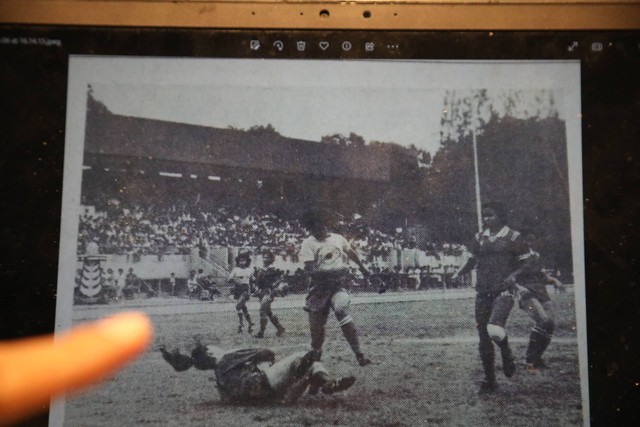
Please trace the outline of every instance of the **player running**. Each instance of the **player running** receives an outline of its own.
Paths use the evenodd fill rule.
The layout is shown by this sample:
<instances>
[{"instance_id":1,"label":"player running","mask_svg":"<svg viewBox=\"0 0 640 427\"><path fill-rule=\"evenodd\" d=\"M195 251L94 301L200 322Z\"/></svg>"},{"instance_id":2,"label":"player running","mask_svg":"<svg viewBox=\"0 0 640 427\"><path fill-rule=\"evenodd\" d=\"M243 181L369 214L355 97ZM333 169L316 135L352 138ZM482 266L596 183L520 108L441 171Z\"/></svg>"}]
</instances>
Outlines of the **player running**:
<instances>
[{"instance_id":1,"label":"player running","mask_svg":"<svg viewBox=\"0 0 640 427\"><path fill-rule=\"evenodd\" d=\"M265 252L263 255L263 268L258 271L256 278L256 285L260 302L260 331L254 336L257 338L264 338L264 334L269 321L277 328L276 336L280 337L284 334L285 329L280 323L278 318L272 313L271 306L276 296L283 296L286 292L286 288L285 284L281 282L281 272L274 268L275 256L272 252Z\"/></svg>"},{"instance_id":2,"label":"player running","mask_svg":"<svg viewBox=\"0 0 640 427\"><path fill-rule=\"evenodd\" d=\"M365 278L370 274L346 239L342 236L328 231L328 214L319 210L315 210L304 213L302 220L303 225L311 234L302 242L299 259L305 264L305 269L311 276L311 289L306 298L305 310L309 313L309 319L311 338L311 345L316 362L321 360L322 348L325 337L325 327L330 310L333 310L342 330L344 336L353 351L360 366L366 366L372 362L361 352L357 331L353 319L349 314L350 296L344 288L344 284L350 282L349 260L358 265Z\"/></svg>"},{"instance_id":3,"label":"player running","mask_svg":"<svg viewBox=\"0 0 640 427\"><path fill-rule=\"evenodd\" d=\"M325 394L331 394L351 388L355 381L355 377L332 378L321 363L313 360L313 352L297 352L276 362L274 352L265 348L254 348L228 351L212 345L205 346L198 343L189 357L178 349L169 352L165 347L160 348L163 358L178 372L184 371L193 366L200 370L214 370L218 392L223 402L235 403L239 402L250 403L272 403L277 402L289 404L294 403L306 391L313 395L321 391Z\"/></svg>"},{"instance_id":4,"label":"player running","mask_svg":"<svg viewBox=\"0 0 640 427\"><path fill-rule=\"evenodd\" d=\"M553 308L553 303L547 291L546 284L552 284L558 292L565 292L562 282L543 271L539 253L535 251L538 240L537 234L533 228L528 228L521 233L529 251L518 258L522 265L514 274L517 285L520 308L527 312L535 323L530 335L528 347L526 353L526 364L529 372L536 372L540 369L546 367L542 358L544 352L550 344L555 326Z\"/></svg>"},{"instance_id":5,"label":"player running","mask_svg":"<svg viewBox=\"0 0 640 427\"><path fill-rule=\"evenodd\" d=\"M509 378L515 374L515 362L505 329L506 322L514 303L515 284L512 274L518 267L518 257L526 252L521 235L506 225L506 212L502 203L487 203L482 206L482 216L484 228L483 233L477 233L470 250L473 255L461 269L452 276L453 280L477 267L477 276L475 310L476 324L479 337L479 354L484 370L485 378L480 387L481 393L492 392L497 389L495 374L493 343L497 344L501 353L504 375Z\"/></svg>"},{"instance_id":6,"label":"player running","mask_svg":"<svg viewBox=\"0 0 640 427\"><path fill-rule=\"evenodd\" d=\"M248 332L252 333L253 324L246 304L250 298L250 282L253 271L251 267L250 252L240 252L235 259L236 265L230 274L228 280L233 285L232 294L235 300L237 300L236 309L239 321L238 333L243 333L243 319L246 319L248 326Z\"/></svg>"}]
</instances>

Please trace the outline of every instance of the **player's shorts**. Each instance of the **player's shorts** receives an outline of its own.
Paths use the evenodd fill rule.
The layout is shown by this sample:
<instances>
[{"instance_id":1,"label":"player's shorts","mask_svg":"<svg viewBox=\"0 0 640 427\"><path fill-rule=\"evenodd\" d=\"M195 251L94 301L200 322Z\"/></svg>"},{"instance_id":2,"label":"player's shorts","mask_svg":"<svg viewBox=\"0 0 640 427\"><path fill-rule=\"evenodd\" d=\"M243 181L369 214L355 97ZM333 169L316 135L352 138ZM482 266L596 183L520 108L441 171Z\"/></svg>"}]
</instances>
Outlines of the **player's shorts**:
<instances>
[{"instance_id":1,"label":"player's shorts","mask_svg":"<svg viewBox=\"0 0 640 427\"><path fill-rule=\"evenodd\" d=\"M245 292L241 294L238 296L237 301L236 307L240 307L246 304L247 300L248 302L250 298L250 296L249 292Z\"/></svg>"},{"instance_id":2,"label":"player's shorts","mask_svg":"<svg viewBox=\"0 0 640 427\"><path fill-rule=\"evenodd\" d=\"M312 275L312 288L307 296L304 309L309 312L327 312L330 310L333 296L339 292L346 292L345 285L349 282L350 278L348 272L342 271L337 272L317 272Z\"/></svg>"},{"instance_id":3,"label":"player's shorts","mask_svg":"<svg viewBox=\"0 0 640 427\"><path fill-rule=\"evenodd\" d=\"M261 306L265 305L269 305L270 306L273 302L275 298L272 293L264 293L260 298L260 304Z\"/></svg>"},{"instance_id":4,"label":"player's shorts","mask_svg":"<svg viewBox=\"0 0 640 427\"><path fill-rule=\"evenodd\" d=\"M233 286L232 292L234 299L239 300L242 296L243 298L244 294L250 295L250 286L247 284L237 284Z\"/></svg>"},{"instance_id":5,"label":"player's shorts","mask_svg":"<svg viewBox=\"0 0 640 427\"><path fill-rule=\"evenodd\" d=\"M271 308L271 306L274 300L274 297L269 293L263 295L260 299L260 304L259 311L261 318L265 318L272 315Z\"/></svg>"},{"instance_id":6,"label":"player's shorts","mask_svg":"<svg viewBox=\"0 0 640 427\"><path fill-rule=\"evenodd\" d=\"M238 402L250 402L270 400L275 398L275 394L268 381L266 374L256 367L243 367L228 372L221 378L217 378L217 382L218 390L223 401Z\"/></svg>"},{"instance_id":7,"label":"player's shorts","mask_svg":"<svg viewBox=\"0 0 640 427\"><path fill-rule=\"evenodd\" d=\"M521 284L520 286L527 290L519 293L521 301L524 301L528 299L533 298L537 299L540 303L544 303L550 301L551 299L548 293L546 284L535 283L537 284Z\"/></svg>"},{"instance_id":8,"label":"player's shorts","mask_svg":"<svg viewBox=\"0 0 640 427\"><path fill-rule=\"evenodd\" d=\"M510 290L504 290L506 291L477 292L475 304L475 314L478 327L483 328L488 324L491 324L503 327L505 326L514 303L514 299Z\"/></svg>"}]
</instances>

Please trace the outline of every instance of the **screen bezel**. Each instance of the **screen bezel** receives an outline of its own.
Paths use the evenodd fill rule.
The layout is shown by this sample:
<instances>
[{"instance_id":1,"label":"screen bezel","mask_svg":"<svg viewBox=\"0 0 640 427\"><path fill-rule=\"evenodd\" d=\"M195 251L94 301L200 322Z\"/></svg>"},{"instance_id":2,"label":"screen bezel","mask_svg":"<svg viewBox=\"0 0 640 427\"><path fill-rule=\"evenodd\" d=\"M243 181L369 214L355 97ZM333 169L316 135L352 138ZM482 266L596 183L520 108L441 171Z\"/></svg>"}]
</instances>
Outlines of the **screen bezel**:
<instances>
[{"instance_id":1,"label":"screen bezel","mask_svg":"<svg viewBox=\"0 0 640 427\"><path fill-rule=\"evenodd\" d=\"M381 30L540 30L544 31L569 30L603 30L640 29L640 4L605 4L594 2L552 4L540 2L489 4L465 2L442 2L436 5L412 3L392 4L339 4L330 2L294 4L263 2L241 3L223 2L107 1L77 1L9 0L0 4L0 22L12 24L31 24L95 26L202 28L320 29ZM368 19L363 16L368 11L372 14ZM588 221L584 231L589 232L590 225ZM329 16L323 15L323 11L329 11Z\"/></svg>"},{"instance_id":2,"label":"screen bezel","mask_svg":"<svg viewBox=\"0 0 640 427\"><path fill-rule=\"evenodd\" d=\"M504 1L444 0L434 3L416 1L396 2L305 2L251 1L247 2L209 1L134 1L110 0L88 1L66 0L6 0L0 6L0 23L70 25L212 28L328 29L425 30L619 30L640 28L640 2L606 2L594 0L549 2L545 1Z\"/></svg>"}]
</instances>

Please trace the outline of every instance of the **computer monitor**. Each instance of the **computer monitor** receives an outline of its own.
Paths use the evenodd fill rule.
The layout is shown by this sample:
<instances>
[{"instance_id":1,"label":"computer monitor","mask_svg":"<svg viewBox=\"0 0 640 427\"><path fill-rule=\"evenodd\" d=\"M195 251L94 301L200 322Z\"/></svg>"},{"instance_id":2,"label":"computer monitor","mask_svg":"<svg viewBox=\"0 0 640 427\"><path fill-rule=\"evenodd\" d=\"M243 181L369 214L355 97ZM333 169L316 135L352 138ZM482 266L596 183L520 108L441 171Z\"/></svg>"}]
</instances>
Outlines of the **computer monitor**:
<instances>
[{"instance_id":1,"label":"computer monitor","mask_svg":"<svg viewBox=\"0 0 640 427\"><path fill-rule=\"evenodd\" d=\"M628 229L634 220L640 62L639 5L632 3L330 3L107 1L6 1L0 7L3 97L6 137L3 146L5 185L3 276L11 303L6 337L65 330L71 325L124 310L142 310L151 316L156 333L151 349L130 367L93 391L52 404L50 425L183 424L487 425L544 423L580 426L630 416L630 401L609 402L631 390L632 355L625 356L633 309L619 299L633 291L623 285L633 276L633 244ZM331 374L356 377L355 385L341 393L300 397L295 405L227 405L211 371L175 373L159 348L189 354L200 342L227 349L268 347L278 359L317 344L324 329L322 362ZM330 251L307 259L308 214L320 210L332 233L344 237L364 267ZM245 305L233 299L234 287L245 280L254 289ZM270 293L261 288L261 274L271 268L278 277ZM248 258L251 272L240 281L233 267ZM317 272L348 269L338 283ZM325 311L307 302L329 291ZM357 349L373 363L358 367ZM321 261L328 255L340 268ZM506 335L513 358L505 354ZM360 340L355 348L352 328Z\"/></svg>"}]
</instances>

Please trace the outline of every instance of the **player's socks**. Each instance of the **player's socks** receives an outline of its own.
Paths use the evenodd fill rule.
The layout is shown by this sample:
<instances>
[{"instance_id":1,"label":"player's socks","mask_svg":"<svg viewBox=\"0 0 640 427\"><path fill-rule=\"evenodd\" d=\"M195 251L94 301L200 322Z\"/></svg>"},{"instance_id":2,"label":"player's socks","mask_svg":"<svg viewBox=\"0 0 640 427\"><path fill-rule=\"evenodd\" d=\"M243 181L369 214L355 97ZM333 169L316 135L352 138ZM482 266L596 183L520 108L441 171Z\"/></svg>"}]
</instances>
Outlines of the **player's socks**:
<instances>
[{"instance_id":1,"label":"player's socks","mask_svg":"<svg viewBox=\"0 0 640 427\"><path fill-rule=\"evenodd\" d=\"M480 349L480 356L485 376L485 383L495 383L495 369L494 352L493 343L489 340L485 341L481 341L479 351Z\"/></svg>"},{"instance_id":2,"label":"player's socks","mask_svg":"<svg viewBox=\"0 0 640 427\"><path fill-rule=\"evenodd\" d=\"M244 315L247 321L248 327L247 329L250 334L253 330L254 323L253 323L249 314L247 313L249 312L245 312Z\"/></svg>"},{"instance_id":3,"label":"player's socks","mask_svg":"<svg viewBox=\"0 0 640 427\"><path fill-rule=\"evenodd\" d=\"M208 370L215 369L217 363L216 359L208 354L207 347L202 344L203 343L198 342L195 347L191 354L191 359L195 368L201 370Z\"/></svg>"},{"instance_id":4,"label":"player's socks","mask_svg":"<svg viewBox=\"0 0 640 427\"><path fill-rule=\"evenodd\" d=\"M343 391L351 387L355 382L356 378L352 376L347 377L343 377L338 379L331 380L326 382L321 388L324 394L330 394L338 392Z\"/></svg>"},{"instance_id":5,"label":"player's socks","mask_svg":"<svg viewBox=\"0 0 640 427\"><path fill-rule=\"evenodd\" d=\"M480 356L485 376L485 379L480 383L479 394L491 394L497 390L497 383L495 377L495 356L493 344L490 340L481 340L479 349L480 351Z\"/></svg>"},{"instance_id":6,"label":"player's socks","mask_svg":"<svg viewBox=\"0 0 640 427\"><path fill-rule=\"evenodd\" d=\"M186 370L190 368L193 364L192 358L188 356L181 354L177 348L171 352L167 351L165 347L163 346L159 349L163 357L176 371L181 372Z\"/></svg>"},{"instance_id":7,"label":"player's socks","mask_svg":"<svg viewBox=\"0 0 640 427\"><path fill-rule=\"evenodd\" d=\"M507 378L511 378L515 373L516 366L515 363L515 359L512 352L508 342L508 338L506 336L502 341L498 343L501 352L503 368L504 373Z\"/></svg>"},{"instance_id":8,"label":"player's socks","mask_svg":"<svg viewBox=\"0 0 640 427\"><path fill-rule=\"evenodd\" d=\"M353 321L349 320L346 322L340 321L343 334L345 338L349 344L356 357L358 357L358 355L362 355L362 352L360 348L358 336L356 328ZM361 366L365 366L360 363L360 358L358 360Z\"/></svg>"},{"instance_id":9,"label":"player's socks","mask_svg":"<svg viewBox=\"0 0 640 427\"><path fill-rule=\"evenodd\" d=\"M238 314L239 324L237 333L242 333L243 329L243 313L241 312L236 313Z\"/></svg>"},{"instance_id":10,"label":"player's socks","mask_svg":"<svg viewBox=\"0 0 640 427\"><path fill-rule=\"evenodd\" d=\"M310 321L311 344L311 348L316 352L316 361L320 361L322 353L322 348L325 337L325 328L323 324L319 324L314 322L315 321Z\"/></svg>"},{"instance_id":11,"label":"player's socks","mask_svg":"<svg viewBox=\"0 0 640 427\"><path fill-rule=\"evenodd\" d=\"M277 316L273 315L272 315L268 317L270 318L269 319L274 326L278 329L279 329L282 327Z\"/></svg>"},{"instance_id":12,"label":"player's socks","mask_svg":"<svg viewBox=\"0 0 640 427\"><path fill-rule=\"evenodd\" d=\"M284 333L285 332L285 328L281 325L278 318L274 315L270 316L271 323L277 328L276 336L278 337L281 337Z\"/></svg>"},{"instance_id":13,"label":"player's socks","mask_svg":"<svg viewBox=\"0 0 640 427\"><path fill-rule=\"evenodd\" d=\"M310 379L310 384L308 392L311 395L316 395L322 386L328 382L330 378L326 372L321 371L313 374Z\"/></svg>"},{"instance_id":14,"label":"player's socks","mask_svg":"<svg viewBox=\"0 0 640 427\"><path fill-rule=\"evenodd\" d=\"M287 390L281 401L282 404L289 405L294 404L303 394L309 385L310 379L309 380L310 375L308 374L303 377L295 381Z\"/></svg>"},{"instance_id":15,"label":"player's socks","mask_svg":"<svg viewBox=\"0 0 640 427\"><path fill-rule=\"evenodd\" d=\"M359 365L364 367L372 363L370 359L369 359L361 353L357 353L356 355L356 359L357 359Z\"/></svg>"},{"instance_id":16,"label":"player's socks","mask_svg":"<svg viewBox=\"0 0 640 427\"><path fill-rule=\"evenodd\" d=\"M265 332L268 321L267 319L260 318L260 331L254 336L257 338L264 338L264 332Z\"/></svg>"},{"instance_id":17,"label":"player's socks","mask_svg":"<svg viewBox=\"0 0 640 427\"><path fill-rule=\"evenodd\" d=\"M296 378L300 378L307 374L314 362L314 358L315 358L313 350L311 350L304 355L300 361L299 365L296 368L294 374Z\"/></svg>"},{"instance_id":18,"label":"player's socks","mask_svg":"<svg viewBox=\"0 0 640 427\"><path fill-rule=\"evenodd\" d=\"M479 394L491 394L497 391L498 387L497 383L494 378L494 380L485 380L480 383Z\"/></svg>"},{"instance_id":19,"label":"player's socks","mask_svg":"<svg viewBox=\"0 0 640 427\"><path fill-rule=\"evenodd\" d=\"M526 362L529 364L536 365L541 359L542 355L550 343L552 337L548 334L540 330L536 328L531 331L529 343L526 354Z\"/></svg>"}]
</instances>

